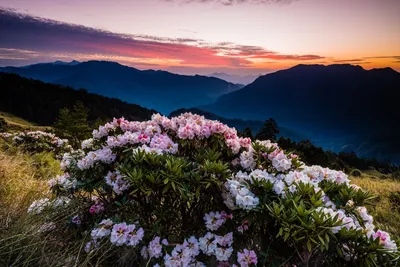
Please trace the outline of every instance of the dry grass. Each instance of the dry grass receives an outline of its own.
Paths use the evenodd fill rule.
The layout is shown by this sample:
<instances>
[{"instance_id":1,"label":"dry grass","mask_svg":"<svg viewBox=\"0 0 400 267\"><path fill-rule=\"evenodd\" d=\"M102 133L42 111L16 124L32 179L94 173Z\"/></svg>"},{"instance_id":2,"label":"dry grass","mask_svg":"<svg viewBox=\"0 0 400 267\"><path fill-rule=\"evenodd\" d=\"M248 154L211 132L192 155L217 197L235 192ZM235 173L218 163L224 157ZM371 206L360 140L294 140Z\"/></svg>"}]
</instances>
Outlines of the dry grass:
<instances>
[{"instance_id":1,"label":"dry grass","mask_svg":"<svg viewBox=\"0 0 400 267\"><path fill-rule=\"evenodd\" d=\"M20 152L16 149L12 149L6 146L0 141L0 266L43 266L42 263L37 265L37 262L45 260L46 253L40 250L44 249L45 245L50 246L40 236L33 226L36 222L27 214L27 210L31 203L35 200L49 196L48 184L48 180L61 172L58 161L54 159L52 154L46 153L40 153L33 155L27 155ZM51 266L51 264L47 264L46 266ZM32 231L33 227L36 231Z\"/></svg>"},{"instance_id":2,"label":"dry grass","mask_svg":"<svg viewBox=\"0 0 400 267\"><path fill-rule=\"evenodd\" d=\"M0 231L8 226L12 221L16 220L23 215L33 200L44 197L48 194L48 189L47 180L60 173L59 163L53 159L51 154L46 153L42 153L30 156L18 152L7 150L6 151L0 150L0 208Z\"/></svg>"},{"instance_id":3,"label":"dry grass","mask_svg":"<svg viewBox=\"0 0 400 267\"><path fill-rule=\"evenodd\" d=\"M375 171L363 173L362 177L351 177L352 182L369 191L373 193L377 198L373 201L373 205L369 206L369 211L374 218L376 223L374 224L383 230L387 231L394 235L396 238L400 238L400 207L394 203L391 203L389 197L391 193L400 192L400 181L392 179L382 179L382 174Z\"/></svg>"}]
</instances>

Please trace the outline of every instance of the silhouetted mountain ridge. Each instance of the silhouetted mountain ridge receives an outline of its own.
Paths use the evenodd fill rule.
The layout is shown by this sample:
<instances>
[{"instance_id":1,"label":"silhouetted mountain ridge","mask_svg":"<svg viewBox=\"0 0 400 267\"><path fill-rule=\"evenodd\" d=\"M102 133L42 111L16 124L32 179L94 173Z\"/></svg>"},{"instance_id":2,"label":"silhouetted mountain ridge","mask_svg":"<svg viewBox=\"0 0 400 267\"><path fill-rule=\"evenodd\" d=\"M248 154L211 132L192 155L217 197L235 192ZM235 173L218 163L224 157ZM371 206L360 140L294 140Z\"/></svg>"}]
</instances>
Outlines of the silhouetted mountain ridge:
<instances>
[{"instance_id":1,"label":"silhouetted mountain ridge","mask_svg":"<svg viewBox=\"0 0 400 267\"><path fill-rule=\"evenodd\" d=\"M100 61L89 61L75 64L62 64L44 63L22 67L10 67L0 68L0 71L15 73L25 77L31 78L72 87L76 89L85 88L90 92L112 97L116 97L131 103L139 103L144 106L157 109L162 112L167 113L177 108L208 104L216 100L216 98L222 95L239 89L240 87L236 85L217 78L197 75L193 76L175 74L164 71L146 70L142 71L131 67L124 66L116 62Z\"/></svg>"},{"instance_id":2,"label":"silhouetted mountain ridge","mask_svg":"<svg viewBox=\"0 0 400 267\"><path fill-rule=\"evenodd\" d=\"M234 75L220 72L216 72L209 75L207 75L207 76L219 78L232 83L236 84L240 84L244 86L251 83L257 78L260 76L261 76L261 74L257 75L243 75L245 76L239 75Z\"/></svg>"},{"instance_id":3,"label":"silhouetted mountain ridge","mask_svg":"<svg viewBox=\"0 0 400 267\"><path fill-rule=\"evenodd\" d=\"M362 142L370 144L373 140L381 145L379 155L387 153L400 153L400 132L398 104L400 97L400 74L390 68L366 70L361 67L348 64L341 65L298 65L286 70L282 70L259 77L254 82L239 90L222 96L214 103L200 108L213 112L228 118L255 119L263 119L271 117L286 126L302 133L315 139L319 139L318 145L325 147L334 140L336 150L350 142L353 150L357 150Z\"/></svg>"}]
</instances>

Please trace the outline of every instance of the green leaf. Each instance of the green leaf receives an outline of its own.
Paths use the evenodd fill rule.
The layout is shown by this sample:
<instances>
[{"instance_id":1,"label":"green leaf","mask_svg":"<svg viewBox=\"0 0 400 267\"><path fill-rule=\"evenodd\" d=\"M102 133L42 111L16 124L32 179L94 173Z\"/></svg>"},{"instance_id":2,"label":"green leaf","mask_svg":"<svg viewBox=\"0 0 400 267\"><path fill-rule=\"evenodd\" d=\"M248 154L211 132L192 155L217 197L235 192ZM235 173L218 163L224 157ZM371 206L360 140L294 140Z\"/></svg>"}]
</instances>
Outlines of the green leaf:
<instances>
[{"instance_id":1,"label":"green leaf","mask_svg":"<svg viewBox=\"0 0 400 267\"><path fill-rule=\"evenodd\" d=\"M173 190L176 191L176 187L174 182L172 181L171 185L172 185Z\"/></svg>"},{"instance_id":2,"label":"green leaf","mask_svg":"<svg viewBox=\"0 0 400 267\"><path fill-rule=\"evenodd\" d=\"M307 242L307 248L310 253L312 250L312 245L309 239Z\"/></svg>"}]
</instances>

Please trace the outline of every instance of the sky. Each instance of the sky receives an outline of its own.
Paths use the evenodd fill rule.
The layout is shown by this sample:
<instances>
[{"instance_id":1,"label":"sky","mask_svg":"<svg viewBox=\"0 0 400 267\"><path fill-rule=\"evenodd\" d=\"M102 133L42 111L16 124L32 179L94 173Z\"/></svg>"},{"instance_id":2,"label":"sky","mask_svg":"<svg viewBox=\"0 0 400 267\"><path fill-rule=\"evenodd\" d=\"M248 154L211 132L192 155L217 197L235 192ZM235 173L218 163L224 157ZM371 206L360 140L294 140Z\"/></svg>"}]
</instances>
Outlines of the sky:
<instances>
[{"instance_id":1,"label":"sky","mask_svg":"<svg viewBox=\"0 0 400 267\"><path fill-rule=\"evenodd\" d=\"M160 69L183 74L206 74L217 72L244 75L266 73L300 64L340 64L347 63L360 65L366 69L390 67L400 72L400 0L0 0L0 66L17 66L58 60L65 61L109 60L141 69Z\"/></svg>"}]
</instances>

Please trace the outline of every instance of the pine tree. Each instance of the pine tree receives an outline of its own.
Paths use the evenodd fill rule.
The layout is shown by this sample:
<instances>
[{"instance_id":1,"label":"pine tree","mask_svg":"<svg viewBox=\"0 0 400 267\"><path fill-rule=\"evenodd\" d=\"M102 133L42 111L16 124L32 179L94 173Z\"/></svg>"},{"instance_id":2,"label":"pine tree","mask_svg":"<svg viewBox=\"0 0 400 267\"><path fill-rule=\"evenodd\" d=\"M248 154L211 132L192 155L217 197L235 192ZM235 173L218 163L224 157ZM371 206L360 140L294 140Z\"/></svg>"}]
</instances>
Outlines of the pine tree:
<instances>
[{"instance_id":1,"label":"pine tree","mask_svg":"<svg viewBox=\"0 0 400 267\"><path fill-rule=\"evenodd\" d=\"M54 125L57 135L63 138L68 138L71 142L74 147L77 147L82 141L90 136L91 129L88 123L88 115L89 111L81 101L77 101L72 110L65 108L60 109L58 117Z\"/></svg>"},{"instance_id":2,"label":"pine tree","mask_svg":"<svg viewBox=\"0 0 400 267\"><path fill-rule=\"evenodd\" d=\"M251 128L248 127L244 129L242 133L242 137L246 137L252 139L254 138L252 132Z\"/></svg>"},{"instance_id":3,"label":"pine tree","mask_svg":"<svg viewBox=\"0 0 400 267\"><path fill-rule=\"evenodd\" d=\"M269 118L269 119L265 121L263 126L256 135L256 139L261 140L267 140L276 141L277 137L276 135L279 134L279 129L277 124L275 120L271 118Z\"/></svg>"}]
</instances>

